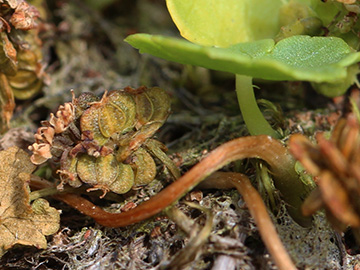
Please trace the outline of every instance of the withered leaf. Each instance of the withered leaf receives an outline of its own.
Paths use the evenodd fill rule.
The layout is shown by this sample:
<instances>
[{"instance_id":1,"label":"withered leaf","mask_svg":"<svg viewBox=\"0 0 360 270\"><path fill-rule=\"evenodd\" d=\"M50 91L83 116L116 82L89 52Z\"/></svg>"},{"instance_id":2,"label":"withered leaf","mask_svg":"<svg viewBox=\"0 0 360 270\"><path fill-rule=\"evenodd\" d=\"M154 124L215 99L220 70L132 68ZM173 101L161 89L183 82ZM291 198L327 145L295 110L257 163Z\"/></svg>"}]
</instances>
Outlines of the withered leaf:
<instances>
[{"instance_id":1,"label":"withered leaf","mask_svg":"<svg viewBox=\"0 0 360 270\"><path fill-rule=\"evenodd\" d=\"M46 248L46 242L45 235L49 235L55 233L59 228L59 223L60 219L59 212L54 208L50 207L47 201L43 199L39 199L35 201L30 206L29 197L29 190L28 183L30 180L30 174L34 171L35 167L31 162L28 154L24 151L16 147L12 147L7 150L0 152L0 257L10 248L17 244L34 246L38 248Z\"/></svg>"}]
</instances>

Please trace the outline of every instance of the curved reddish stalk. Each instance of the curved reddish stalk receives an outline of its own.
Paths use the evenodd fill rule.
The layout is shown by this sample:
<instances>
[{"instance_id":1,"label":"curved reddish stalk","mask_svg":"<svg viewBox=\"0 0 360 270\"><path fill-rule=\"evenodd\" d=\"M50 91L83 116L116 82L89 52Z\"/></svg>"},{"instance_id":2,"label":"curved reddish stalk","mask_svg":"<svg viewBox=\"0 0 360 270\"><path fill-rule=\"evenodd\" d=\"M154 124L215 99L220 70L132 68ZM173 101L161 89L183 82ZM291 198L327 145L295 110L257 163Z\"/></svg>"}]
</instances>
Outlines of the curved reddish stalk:
<instances>
[{"instance_id":1,"label":"curved reddish stalk","mask_svg":"<svg viewBox=\"0 0 360 270\"><path fill-rule=\"evenodd\" d=\"M206 180L203 184L204 187L227 188L235 187L243 197L257 225L264 242L280 270L292 270L296 269L284 247L268 214L265 206L258 192L254 189L246 176L239 173L225 172L227 173L214 172L225 165L235 160L252 157L260 158L268 162L277 180L277 187L287 192L283 195L294 194L294 190L301 193L304 188L301 184L301 191L296 189L299 182L293 168L294 162L285 148L278 141L267 136L259 135L261 136L244 137L231 141L222 145L213 151L204 159L176 181L146 202L129 211L120 213L110 213L105 211L78 195L74 194L62 194L54 195L55 198L61 200L75 208L81 212L95 219L96 222L104 226L113 227L120 227L125 226L150 218L175 202L189 190L206 178ZM32 187L46 187L46 182L41 183L39 180L33 179ZM297 200L292 200L296 205L300 199L299 193L296 196ZM289 195L284 197L289 199ZM290 182L295 179L296 182Z\"/></svg>"},{"instance_id":2,"label":"curved reddish stalk","mask_svg":"<svg viewBox=\"0 0 360 270\"><path fill-rule=\"evenodd\" d=\"M205 179L202 186L204 188L217 188L226 189L235 187L242 196L247 205L254 220L259 230L261 237L279 269L282 270L295 270L296 268L281 241L268 213L265 205L261 197L255 188L251 184L247 176L240 173L226 172L215 172ZM94 205L80 196L73 194L63 194L55 196L55 197L68 203L83 212L91 216L100 223L105 224L97 219L97 216L104 214L104 210ZM35 182L33 186L41 187L43 184L35 179ZM127 222L135 222L136 219L131 219ZM134 217L130 214L130 218ZM87 209L92 209L91 212Z\"/></svg>"},{"instance_id":3,"label":"curved reddish stalk","mask_svg":"<svg viewBox=\"0 0 360 270\"><path fill-rule=\"evenodd\" d=\"M309 225L310 219L303 217L300 212L301 198L305 193L305 187L298 178L294 170L294 162L287 150L280 142L268 136L260 135L239 138L226 143L220 146L212 152L183 176L147 201L133 209L126 212L118 213L109 213L94 205L80 196L72 194L61 194L53 197L63 201L77 209L84 214L94 218L96 222L104 226L113 227L122 227L150 218L175 202L205 178L225 165L236 160L250 157L263 159L270 165L272 173L274 174L275 184L282 194L285 200L290 206L288 209L293 218L299 223L303 225Z\"/></svg>"},{"instance_id":4,"label":"curved reddish stalk","mask_svg":"<svg viewBox=\"0 0 360 270\"><path fill-rule=\"evenodd\" d=\"M236 188L243 198L247 205L260 233L261 237L265 244L269 252L272 256L276 264L280 270L295 270L296 268L281 241L274 226L261 197L255 188L251 184L247 176L239 173L227 172L216 172L205 180L207 186L216 187L220 185L226 187L230 185Z\"/></svg>"}]
</instances>

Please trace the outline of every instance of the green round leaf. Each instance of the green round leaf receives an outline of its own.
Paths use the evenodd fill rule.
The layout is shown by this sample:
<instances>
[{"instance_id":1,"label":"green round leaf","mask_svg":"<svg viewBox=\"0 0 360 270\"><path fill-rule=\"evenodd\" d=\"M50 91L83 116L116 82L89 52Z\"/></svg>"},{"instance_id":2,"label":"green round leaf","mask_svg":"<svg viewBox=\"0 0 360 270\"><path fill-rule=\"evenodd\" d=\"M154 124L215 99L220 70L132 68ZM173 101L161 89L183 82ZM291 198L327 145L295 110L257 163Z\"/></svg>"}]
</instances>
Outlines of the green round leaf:
<instances>
[{"instance_id":1,"label":"green round leaf","mask_svg":"<svg viewBox=\"0 0 360 270\"><path fill-rule=\"evenodd\" d=\"M167 6L170 13L182 36L190 41L201 45L225 47L233 44L268 38L272 38L279 32L279 10L285 1L277 0L225 0L167 0Z\"/></svg>"},{"instance_id":2,"label":"green round leaf","mask_svg":"<svg viewBox=\"0 0 360 270\"><path fill-rule=\"evenodd\" d=\"M159 36L153 36L145 34L138 34L127 37L126 41L143 53L148 53L161 58L179 63L200 66L211 69L229 72L269 80L303 80L315 82L338 82L347 77L347 67L359 61L360 59L360 53L352 51L350 47L340 38L330 37L293 36L282 40L276 44L271 39L263 40L247 43L240 43L227 48L219 48L197 45L187 41L174 38Z\"/></svg>"}]
</instances>

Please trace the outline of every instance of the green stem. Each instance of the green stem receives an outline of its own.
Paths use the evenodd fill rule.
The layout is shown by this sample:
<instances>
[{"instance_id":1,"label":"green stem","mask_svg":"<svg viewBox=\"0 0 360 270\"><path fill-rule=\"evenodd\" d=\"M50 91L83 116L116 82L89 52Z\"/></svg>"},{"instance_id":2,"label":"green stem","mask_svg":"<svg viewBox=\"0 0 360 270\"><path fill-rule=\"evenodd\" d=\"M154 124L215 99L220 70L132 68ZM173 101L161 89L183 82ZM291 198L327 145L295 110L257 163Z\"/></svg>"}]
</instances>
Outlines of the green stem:
<instances>
[{"instance_id":1,"label":"green stem","mask_svg":"<svg viewBox=\"0 0 360 270\"><path fill-rule=\"evenodd\" d=\"M55 187L49 187L47 188L46 188L34 191L31 192L29 197L30 201L36 200L36 199L48 196L51 196L59 193L59 190Z\"/></svg>"},{"instance_id":2,"label":"green stem","mask_svg":"<svg viewBox=\"0 0 360 270\"><path fill-rule=\"evenodd\" d=\"M179 169L175 164L164 152L161 148L162 144L161 143L157 141L152 139L148 139L145 144L145 145L149 151L163 163L167 168L173 176L176 179L180 178L181 174Z\"/></svg>"},{"instance_id":3,"label":"green stem","mask_svg":"<svg viewBox=\"0 0 360 270\"><path fill-rule=\"evenodd\" d=\"M280 138L279 134L273 129L264 117L259 108L257 104L253 89L252 81L252 77L241 75L236 75L236 91L239 104L242 115L246 125L251 135L268 135L274 138Z\"/></svg>"},{"instance_id":4,"label":"green stem","mask_svg":"<svg viewBox=\"0 0 360 270\"><path fill-rule=\"evenodd\" d=\"M53 184L49 182L47 183L50 185L54 185L48 187L37 190L31 191L29 197L30 201L36 200L36 199L60 194L71 193L75 193L80 194L82 193L86 194L87 193L85 187L75 188L70 186L66 186L61 190L60 190ZM32 179L32 184L34 184L35 179L38 179L34 177Z\"/></svg>"}]
</instances>

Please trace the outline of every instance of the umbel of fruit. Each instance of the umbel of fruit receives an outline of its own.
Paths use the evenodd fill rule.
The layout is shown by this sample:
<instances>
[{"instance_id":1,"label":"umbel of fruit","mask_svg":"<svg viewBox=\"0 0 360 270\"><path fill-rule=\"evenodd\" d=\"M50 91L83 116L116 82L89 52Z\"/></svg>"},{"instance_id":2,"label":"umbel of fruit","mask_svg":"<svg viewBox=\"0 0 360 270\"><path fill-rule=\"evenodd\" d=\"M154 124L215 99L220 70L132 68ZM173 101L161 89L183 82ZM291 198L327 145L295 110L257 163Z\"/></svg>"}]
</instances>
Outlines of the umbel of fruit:
<instances>
[{"instance_id":1,"label":"umbel of fruit","mask_svg":"<svg viewBox=\"0 0 360 270\"><path fill-rule=\"evenodd\" d=\"M115 90L104 94L101 99L90 93L84 93L70 102L60 106L55 115L51 114L49 121L43 121L35 136L36 142L28 148L33 152L31 159L34 164L41 164L50 159L52 163L58 164L61 183L59 187L66 183L74 187L78 187L85 183L92 187L88 190L100 189L105 193L111 191L118 193L124 193L128 191L134 186L146 185L154 179L156 174L156 166L152 155L156 156L166 164L175 177L178 177L178 172L163 152L167 149L163 144L151 138L154 134L164 123L170 112L170 102L169 97L165 91L157 87L150 88L142 87L135 89L128 87L122 90Z\"/></svg>"}]
</instances>

